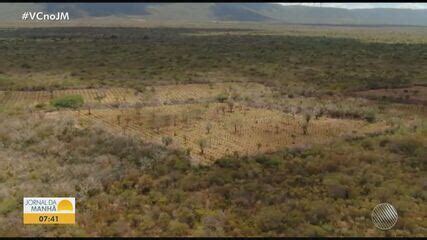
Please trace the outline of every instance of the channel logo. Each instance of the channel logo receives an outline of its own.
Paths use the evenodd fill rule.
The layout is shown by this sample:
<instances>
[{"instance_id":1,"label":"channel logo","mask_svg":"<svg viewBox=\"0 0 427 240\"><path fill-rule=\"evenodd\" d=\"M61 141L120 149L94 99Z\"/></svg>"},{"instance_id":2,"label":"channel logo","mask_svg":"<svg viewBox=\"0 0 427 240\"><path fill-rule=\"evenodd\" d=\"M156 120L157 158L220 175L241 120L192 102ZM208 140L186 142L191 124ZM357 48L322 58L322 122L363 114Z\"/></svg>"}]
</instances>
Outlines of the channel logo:
<instances>
[{"instance_id":1,"label":"channel logo","mask_svg":"<svg viewBox=\"0 0 427 240\"><path fill-rule=\"evenodd\" d=\"M23 223L26 224L75 224L75 198L54 198L39 197L35 198L23 198Z\"/></svg>"}]
</instances>

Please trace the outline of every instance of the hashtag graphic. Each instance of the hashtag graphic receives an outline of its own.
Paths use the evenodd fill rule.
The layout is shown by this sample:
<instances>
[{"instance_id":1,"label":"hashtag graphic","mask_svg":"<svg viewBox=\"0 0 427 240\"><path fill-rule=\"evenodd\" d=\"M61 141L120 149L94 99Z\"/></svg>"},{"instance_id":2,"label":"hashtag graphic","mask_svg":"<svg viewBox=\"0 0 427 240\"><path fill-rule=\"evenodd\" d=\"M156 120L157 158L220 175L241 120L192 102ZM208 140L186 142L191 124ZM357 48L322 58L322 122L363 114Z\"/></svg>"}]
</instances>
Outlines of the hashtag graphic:
<instances>
[{"instance_id":1,"label":"hashtag graphic","mask_svg":"<svg viewBox=\"0 0 427 240\"><path fill-rule=\"evenodd\" d=\"M24 12L22 15L22 20L26 21L28 18L29 13L28 12Z\"/></svg>"}]
</instances>

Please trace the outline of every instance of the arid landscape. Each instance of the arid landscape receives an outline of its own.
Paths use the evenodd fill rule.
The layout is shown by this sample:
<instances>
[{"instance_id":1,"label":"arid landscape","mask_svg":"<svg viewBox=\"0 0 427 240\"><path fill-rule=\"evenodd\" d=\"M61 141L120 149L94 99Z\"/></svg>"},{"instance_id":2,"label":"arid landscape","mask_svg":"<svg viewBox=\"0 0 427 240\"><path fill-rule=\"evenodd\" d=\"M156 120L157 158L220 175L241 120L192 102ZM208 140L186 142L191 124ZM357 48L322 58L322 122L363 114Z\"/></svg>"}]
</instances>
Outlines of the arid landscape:
<instances>
[{"instance_id":1,"label":"arid landscape","mask_svg":"<svg viewBox=\"0 0 427 240\"><path fill-rule=\"evenodd\" d=\"M271 24L260 30L262 24L212 23L195 27L154 24L150 22L133 26L107 27L68 26L0 28L0 236L426 236L427 228L427 34L424 27L392 27L276 26ZM22 221L22 198L27 196L73 196L77 202L77 224L73 226L23 226ZM395 205L400 216L397 225L386 233L374 227L370 219L371 210L382 201Z\"/></svg>"},{"instance_id":2,"label":"arid landscape","mask_svg":"<svg viewBox=\"0 0 427 240\"><path fill-rule=\"evenodd\" d=\"M285 147L294 147L317 143L328 143L335 138L342 137L354 137L383 132L392 128L384 120L376 123L352 119L340 119L324 116L321 109L310 114L291 112L286 113L268 106L251 107L246 101L250 98L273 99L273 90L260 84L250 83L218 83L216 84L190 84L155 86L145 88L142 92L132 89L113 88L107 89L84 89L41 91L8 91L2 92L2 101L7 108L34 108L34 116L49 106L49 102L54 99L60 99L67 96L81 96L84 103L81 107L72 111L62 111L58 109L51 109L44 115L53 120L66 115L77 120L75 125L81 127L95 122L102 123L119 134L138 136L144 141L183 149L187 151L195 164L208 164L227 155L252 155L277 151Z\"/></svg>"}]
</instances>

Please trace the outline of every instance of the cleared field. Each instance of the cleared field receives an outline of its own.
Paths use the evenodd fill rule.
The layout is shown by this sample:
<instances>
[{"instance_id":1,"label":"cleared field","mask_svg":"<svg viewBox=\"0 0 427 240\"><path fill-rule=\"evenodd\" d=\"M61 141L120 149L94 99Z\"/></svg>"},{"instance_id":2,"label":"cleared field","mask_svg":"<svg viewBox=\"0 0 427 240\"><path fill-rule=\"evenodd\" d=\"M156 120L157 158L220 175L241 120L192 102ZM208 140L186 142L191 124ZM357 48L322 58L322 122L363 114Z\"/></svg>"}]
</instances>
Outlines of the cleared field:
<instances>
[{"instance_id":1,"label":"cleared field","mask_svg":"<svg viewBox=\"0 0 427 240\"><path fill-rule=\"evenodd\" d=\"M41 103L47 103L54 98L67 95L81 95L84 99L85 103L93 104L95 103L111 105L112 104L128 104L143 103L151 105L168 104L198 100L214 100L220 95L229 96L233 98L240 98L261 96L272 93L270 89L261 84L253 83L218 83L214 84L197 84L175 85L151 86L139 91L133 89L125 88L91 89L77 89L46 91L0 91L0 101L3 105L11 107L28 106L34 106Z\"/></svg>"},{"instance_id":2,"label":"cleared field","mask_svg":"<svg viewBox=\"0 0 427 240\"><path fill-rule=\"evenodd\" d=\"M294 116L273 110L246 107L242 105L235 105L231 112L230 105L218 103L194 104L170 105L155 107L146 107L135 109L102 109L92 110L90 116L87 111L73 112L77 117L83 121L97 120L124 134L134 134L149 142L153 142L187 150L196 163L208 163L229 154L250 155L260 153L273 152L285 147L302 147L312 144L327 143L338 137L358 136L370 133L381 132L389 127L383 122L373 123L357 120L346 120L327 118L312 119L308 126L308 133L304 136L302 128L304 121L303 116Z\"/></svg>"},{"instance_id":3,"label":"cleared field","mask_svg":"<svg viewBox=\"0 0 427 240\"><path fill-rule=\"evenodd\" d=\"M427 104L427 87L421 86L416 86L407 88L383 89L378 89L359 92L356 94L359 96L375 99L386 99L406 103L418 103Z\"/></svg>"},{"instance_id":4,"label":"cleared field","mask_svg":"<svg viewBox=\"0 0 427 240\"><path fill-rule=\"evenodd\" d=\"M255 97L262 96L267 94L271 94L271 90L267 87L261 84L248 82L250 83L223 83L201 84L166 85L154 87L154 97L164 102L171 101L184 101L200 99L213 99L218 97L219 95L224 94L231 96L232 98L236 98Z\"/></svg>"},{"instance_id":5,"label":"cleared field","mask_svg":"<svg viewBox=\"0 0 427 240\"><path fill-rule=\"evenodd\" d=\"M102 108L92 107L89 115L89 109L68 112L82 121L88 121L97 120L107 125L112 129L123 134L131 134L139 136L146 141L186 150L195 162L202 163L208 163L227 155L233 154L246 155L273 152L286 147L302 147L312 144L327 143L339 137L349 137L384 131L388 127L384 122L370 123L360 120L341 119L322 117L317 119L311 118L304 133L304 125L306 121L303 115L293 114L287 114L277 110L249 107L238 103L240 99L255 98L272 95L272 90L264 85L255 83L217 83L215 84L194 84L149 86L139 90L124 88L94 89L75 89L51 91L16 91L0 92L0 100L5 106L20 107L30 107L42 103L47 103L52 99L67 95L81 95L84 99L86 104L97 104L107 106ZM225 99L235 99L233 103L219 103ZM52 116L64 113L64 111L52 113ZM130 107L119 107L127 104Z\"/></svg>"}]
</instances>

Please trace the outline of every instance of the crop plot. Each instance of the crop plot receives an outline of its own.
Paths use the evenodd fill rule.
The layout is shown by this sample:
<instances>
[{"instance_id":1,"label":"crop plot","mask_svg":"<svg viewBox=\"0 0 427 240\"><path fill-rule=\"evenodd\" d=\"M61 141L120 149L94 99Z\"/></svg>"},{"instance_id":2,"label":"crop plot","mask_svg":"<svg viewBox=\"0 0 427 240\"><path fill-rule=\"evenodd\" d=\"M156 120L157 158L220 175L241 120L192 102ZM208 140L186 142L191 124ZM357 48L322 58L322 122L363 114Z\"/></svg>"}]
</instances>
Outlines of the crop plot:
<instances>
[{"instance_id":1,"label":"crop plot","mask_svg":"<svg viewBox=\"0 0 427 240\"><path fill-rule=\"evenodd\" d=\"M69 95L79 95L83 97L85 104L99 104L93 107L69 112L83 123L87 121L97 121L108 125L110 129L119 133L136 135L146 141L164 145L169 147L182 149L187 152L195 162L206 164L224 156L233 154L244 155L273 152L286 147L295 147L316 144L327 143L337 138L363 135L368 133L381 132L389 127L383 122L371 123L362 120L340 119L323 117L307 119L303 115L289 114L276 110L250 107L243 105L241 100L272 95L272 90L263 85L255 83L216 83L214 84L194 84L150 86L138 90L122 88L96 89L75 89L51 91L30 91L0 92L0 97L3 104L14 106L33 106L40 103L46 103L58 97ZM66 113L62 111L52 113L53 115Z\"/></svg>"},{"instance_id":2,"label":"crop plot","mask_svg":"<svg viewBox=\"0 0 427 240\"><path fill-rule=\"evenodd\" d=\"M213 99L226 95L235 98L255 97L260 96L267 94L271 94L271 90L267 87L261 84L255 83L214 83L210 84L196 84L174 85L169 85L163 86L153 87L155 90L153 95L161 101L163 102L172 101L186 101L190 100Z\"/></svg>"},{"instance_id":3,"label":"crop plot","mask_svg":"<svg viewBox=\"0 0 427 240\"><path fill-rule=\"evenodd\" d=\"M76 89L45 91L4 91L0 92L0 101L3 105L11 107L28 106L34 106L41 103L46 103L55 98L67 95L81 95L87 104L103 104L108 105L117 104L131 104L142 103L148 105L155 105L179 103L190 101L194 101L215 100L220 97L244 98L251 96L261 96L267 94L271 94L271 90L263 85L255 83L217 83L215 84L197 84L175 85L151 86L139 91L133 89L125 88L91 89Z\"/></svg>"},{"instance_id":4,"label":"crop plot","mask_svg":"<svg viewBox=\"0 0 427 240\"><path fill-rule=\"evenodd\" d=\"M384 122L373 123L357 120L347 120L327 118L312 119L308 125L307 131L305 135L302 126L305 120L303 116L294 116L273 110L254 108L241 105L234 105L231 110L229 105L222 103L207 103L203 104L187 104L146 107L131 109L99 109L91 111L90 116L87 111L74 112L81 121L99 120L111 128L124 134L130 134L139 136L146 141L186 150L195 162L206 164L226 155L230 154L249 155L260 153L273 152L285 147L293 147L314 144L328 143L336 138L384 131L388 127Z\"/></svg>"}]
</instances>

